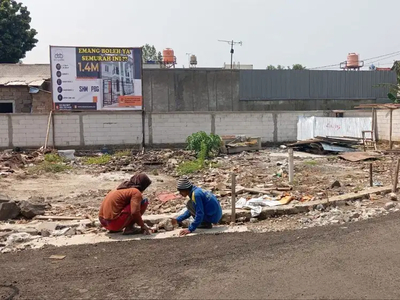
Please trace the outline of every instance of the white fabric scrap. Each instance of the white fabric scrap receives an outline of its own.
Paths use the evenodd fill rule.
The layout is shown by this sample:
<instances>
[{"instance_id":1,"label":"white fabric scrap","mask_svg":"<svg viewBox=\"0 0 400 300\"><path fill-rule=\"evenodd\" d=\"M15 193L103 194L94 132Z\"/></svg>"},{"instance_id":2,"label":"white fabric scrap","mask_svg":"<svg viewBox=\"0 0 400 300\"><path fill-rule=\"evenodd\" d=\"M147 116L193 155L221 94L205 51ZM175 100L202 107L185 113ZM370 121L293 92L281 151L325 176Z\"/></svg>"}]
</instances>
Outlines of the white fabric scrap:
<instances>
[{"instance_id":1,"label":"white fabric scrap","mask_svg":"<svg viewBox=\"0 0 400 300\"><path fill-rule=\"evenodd\" d=\"M261 214L262 210L262 207L273 207L283 205L275 198L266 195L258 198L253 198L247 201L246 200L245 198L241 198L236 202L235 207L239 209L250 209L252 217L257 217Z\"/></svg>"}]
</instances>

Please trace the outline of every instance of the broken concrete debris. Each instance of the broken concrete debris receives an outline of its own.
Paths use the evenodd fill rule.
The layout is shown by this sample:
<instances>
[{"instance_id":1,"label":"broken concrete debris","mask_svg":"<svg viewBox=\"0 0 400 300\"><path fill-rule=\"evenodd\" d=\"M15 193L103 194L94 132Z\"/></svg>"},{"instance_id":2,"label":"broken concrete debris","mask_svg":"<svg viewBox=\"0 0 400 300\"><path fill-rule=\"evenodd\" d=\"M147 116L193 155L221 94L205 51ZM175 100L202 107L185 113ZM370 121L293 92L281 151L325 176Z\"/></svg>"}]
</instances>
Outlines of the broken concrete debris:
<instances>
[{"instance_id":1,"label":"broken concrete debris","mask_svg":"<svg viewBox=\"0 0 400 300\"><path fill-rule=\"evenodd\" d=\"M46 204L34 204L27 201L20 201L19 204L20 212L21 210L21 215L28 219L31 219L38 215L44 215L46 210L47 206Z\"/></svg>"},{"instance_id":2,"label":"broken concrete debris","mask_svg":"<svg viewBox=\"0 0 400 300\"><path fill-rule=\"evenodd\" d=\"M20 214L20 209L16 203L12 201L8 201L10 202L6 202L0 203L0 221L4 221L6 220L13 219L17 218Z\"/></svg>"},{"instance_id":3,"label":"broken concrete debris","mask_svg":"<svg viewBox=\"0 0 400 300\"><path fill-rule=\"evenodd\" d=\"M330 157L317 156L306 153L295 156L295 176L293 186L288 186L287 171L288 167L287 150L282 148L253 151L245 151L235 155L223 155L208 160L205 169L187 175L194 184L216 194L223 208L231 209L231 173L235 172L237 176L236 197L244 199L247 211L239 210L237 217L237 223L251 222L248 226L264 226L260 220L274 216L273 220L285 219L291 221L303 219L303 223L299 221L301 228L330 224L338 224L353 222L397 210L398 206L390 204L386 210L384 201L393 201L396 195L383 196L381 190L369 190L368 167L362 163ZM20 218L0 226L0 244L4 243L11 234L24 232L39 239L68 239L77 235L103 232L96 221L99 204L112 187L98 189L94 188L69 195L42 195L44 200L36 201L31 200L15 202L20 213L14 218ZM75 172L86 176L99 177L99 182L103 182L105 178L112 178L116 186L121 178L137 171L143 171L151 176L154 184L144 193L151 200L144 217L163 214L178 215L185 206L186 199L181 198L175 190L176 178L180 176L178 168L182 162L191 161L196 158L193 152L181 150L149 150L145 153L123 156L113 156L108 163L91 165L85 164L81 157L82 153L77 152L73 166ZM382 157L374 166L374 180L381 186L390 184L391 161ZM43 158L41 153L29 162L20 163L20 170L14 169L16 174L5 178L11 183L14 177L20 180L32 179L25 169L26 164L34 164ZM169 220L159 222L145 221L157 231L162 232L174 229ZM329 202L340 196L344 197L350 193L352 198L337 205ZM358 197L371 199L370 205L375 207L366 207L359 201L352 203ZM9 203L10 199L6 196L0 196L0 203ZM34 214L34 221L25 220ZM231 217L226 217L223 221L229 223ZM190 221L186 221L182 226L187 227ZM26 173L27 178L18 177ZM287 214L293 214L289 217L282 217ZM354 211L348 213L349 207ZM49 202L53 206L45 206ZM281 228L288 228L285 224Z\"/></svg>"}]
</instances>

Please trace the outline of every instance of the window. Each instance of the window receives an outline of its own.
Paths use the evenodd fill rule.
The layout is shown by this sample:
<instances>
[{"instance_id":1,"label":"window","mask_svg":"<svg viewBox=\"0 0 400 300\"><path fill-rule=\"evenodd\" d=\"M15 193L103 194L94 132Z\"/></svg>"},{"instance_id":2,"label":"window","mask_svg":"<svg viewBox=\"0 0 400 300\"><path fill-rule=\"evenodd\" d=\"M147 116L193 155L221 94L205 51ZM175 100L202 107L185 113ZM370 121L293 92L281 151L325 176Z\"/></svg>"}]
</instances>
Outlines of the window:
<instances>
[{"instance_id":1,"label":"window","mask_svg":"<svg viewBox=\"0 0 400 300\"><path fill-rule=\"evenodd\" d=\"M0 113L14 113L14 102L12 101L0 101Z\"/></svg>"},{"instance_id":2,"label":"window","mask_svg":"<svg viewBox=\"0 0 400 300\"><path fill-rule=\"evenodd\" d=\"M105 72L109 72L109 66L107 65L105 65Z\"/></svg>"},{"instance_id":3,"label":"window","mask_svg":"<svg viewBox=\"0 0 400 300\"><path fill-rule=\"evenodd\" d=\"M335 114L337 119L338 118L343 118L344 117L344 113L342 112L337 112Z\"/></svg>"}]
</instances>

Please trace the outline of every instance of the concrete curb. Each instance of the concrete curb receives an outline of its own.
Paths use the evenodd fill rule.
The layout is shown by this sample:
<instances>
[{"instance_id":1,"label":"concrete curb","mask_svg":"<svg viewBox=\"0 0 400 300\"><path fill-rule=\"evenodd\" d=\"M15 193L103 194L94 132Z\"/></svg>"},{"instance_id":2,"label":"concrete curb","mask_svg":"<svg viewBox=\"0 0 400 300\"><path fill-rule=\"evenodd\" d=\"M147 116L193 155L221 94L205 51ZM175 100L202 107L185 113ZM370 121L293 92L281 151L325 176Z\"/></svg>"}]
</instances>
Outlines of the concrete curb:
<instances>
[{"instance_id":1,"label":"concrete curb","mask_svg":"<svg viewBox=\"0 0 400 300\"><path fill-rule=\"evenodd\" d=\"M350 193L333 197L328 199L306 202L294 205L294 204L283 205L276 207L264 207L258 219L260 220L264 220L274 216L285 215L290 215L309 212L309 211L314 209L319 205L323 205L324 207L331 206L339 206L344 205L348 201L352 201L365 198L372 194L385 194L391 192L392 188L390 187L375 187L377 188L372 188L356 193ZM157 224L167 218L173 218L177 216L177 214L164 214L160 215L150 215L144 217L144 221L150 226ZM236 218L246 218L247 221L251 218L251 214L250 210L236 209ZM224 209L220 224L226 224L230 223L231 215L231 210Z\"/></svg>"}]
</instances>

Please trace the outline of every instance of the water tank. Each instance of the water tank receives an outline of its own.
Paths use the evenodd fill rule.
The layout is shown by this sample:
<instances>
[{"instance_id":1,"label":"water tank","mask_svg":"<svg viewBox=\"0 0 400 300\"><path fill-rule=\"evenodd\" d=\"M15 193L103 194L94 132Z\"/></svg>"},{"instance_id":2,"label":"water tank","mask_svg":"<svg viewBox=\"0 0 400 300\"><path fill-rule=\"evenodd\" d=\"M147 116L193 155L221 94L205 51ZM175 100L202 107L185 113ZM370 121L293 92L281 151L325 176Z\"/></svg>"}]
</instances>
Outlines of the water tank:
<instances>
[{"instance_id":1,"label":"water tank","mask_svg":"<svg viewBox=\"0 0 400 300\"><path fill-rule=\"evenodd\" d=\"M349 53L347 57L347 62L346 67L349 68L359 68L359 55L355 53Z\"/></svg>"},{"instance_id":2,"label":"water tank","mask_svg":"<svg viewBox=\"0 0 400 300\"><path fill-rule=\"evenodd\" d=\"M169 48L167 48L163 50L163 59L164 63L169 63L167 64L175 63L175 61L174 50Z\"/></svg>"},{"instance_id":3,"label":"water tank","mask_svg":"<svg viewBox=\"0 0 400 300\"><path fill-rule=\"evenodd\" d=\"M191 55L190 58L190 64L193 65L197 65L197 59L196 55Z\"/></svg>"}]
</instances>

